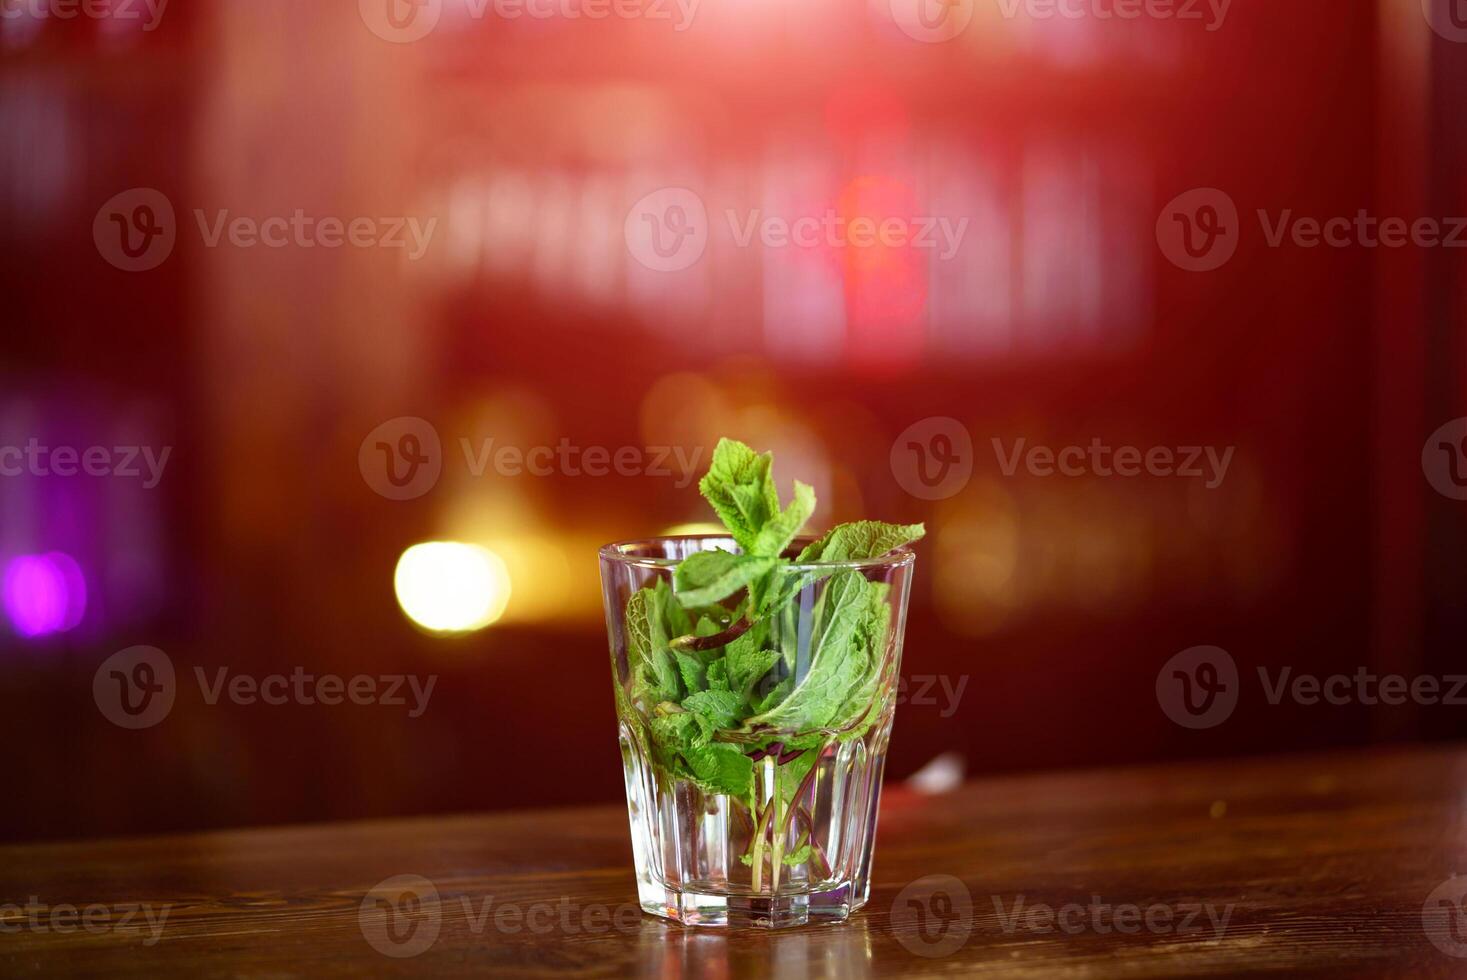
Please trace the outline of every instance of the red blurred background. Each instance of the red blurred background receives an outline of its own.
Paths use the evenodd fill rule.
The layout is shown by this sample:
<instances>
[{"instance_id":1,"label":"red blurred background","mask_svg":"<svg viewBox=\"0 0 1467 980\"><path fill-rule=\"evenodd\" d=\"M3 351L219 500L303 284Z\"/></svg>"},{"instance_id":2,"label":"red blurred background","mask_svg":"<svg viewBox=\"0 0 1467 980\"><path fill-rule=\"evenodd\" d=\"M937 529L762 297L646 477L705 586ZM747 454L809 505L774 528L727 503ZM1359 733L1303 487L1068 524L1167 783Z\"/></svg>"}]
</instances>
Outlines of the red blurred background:
<instances>
[{"instance_id":1,"label":"red blurred background","mask_svg":"<svg viewBox=\"0 0 1467 980\"><path fill-rule=\"evenodd\" d=\"M1462 710L1439 706L1272 707L1253 698L1215 730L1179 729L1157 708L1155 675L1169 656L1200 643L1227 648L1244 672L1290 664L1296 673L1450 673L1463 658L1465 508L1422 479L1422 440L1467 408L1461 250L1269 247L1252 215L1467 215L1467 47L1431 31L1417 1L1236 0L1218 30L1185 20L1011 17L982 0L957 38L922 44L882 2L703 0L692 18L508 18L447 0L430 35L400 44L375 33L373 4L199 1L167 7L151 31L118 16L65 18L22 4L0 19L0 279L9 323L0 353L0 444L172 447L161 481L26 474L0 479L0 561L64 553L84 583L56 624L0 619L0 730L10 747L0 831L8 839L107 835L246 824L612 801L622 794L595 548L712 518L692 487L666 477L471 473L460 446L674 447L703 461L720 434L774 450L778 476L816 484L819 527L858 517L924 522L903 672L967 681L958 705L904 705L892 745L889 780L952 752L968 775L1467 735ZM476 543L503 560L509 600L488 627L448 637L415 627L394 596L394 571L405 548L431 540ZM738 247L716 216L756 208L783 215L912 213L968 219L963 248L950 260L917 250ZM1235 446L1227 480L1211 491L1188 479L1005 476L992 439L1050 445ZM438 676L422 716L383 706L206 704L191 681L194 671ZM428 249L209 246L193 212L262 219L295 213L437 219ZM689 270L655 272L630 253L623 223L637 200L664 186L694 189L715 219L706 253ZM1238 255L1214 273L1179 270L1158 247L1155 224L1169 200L1199 186L1224 189L1244 217ZM181 686L166 722L138 732L112 726L92 699L92 677L107 656L138 643L167 651ZM111 265L93 237L94 218L113 195L143 186L163 193L177 213L177 247L157 269L132 273ZM931 502L906 492L892 470L892 444L908 426L937 415L958 419L974 440L973 476L958 494ZM358 453L369 433L400 416L428 419L442 439L442 478L422 497L391 501L365 480Z\"/></svg>"}]
</instances>

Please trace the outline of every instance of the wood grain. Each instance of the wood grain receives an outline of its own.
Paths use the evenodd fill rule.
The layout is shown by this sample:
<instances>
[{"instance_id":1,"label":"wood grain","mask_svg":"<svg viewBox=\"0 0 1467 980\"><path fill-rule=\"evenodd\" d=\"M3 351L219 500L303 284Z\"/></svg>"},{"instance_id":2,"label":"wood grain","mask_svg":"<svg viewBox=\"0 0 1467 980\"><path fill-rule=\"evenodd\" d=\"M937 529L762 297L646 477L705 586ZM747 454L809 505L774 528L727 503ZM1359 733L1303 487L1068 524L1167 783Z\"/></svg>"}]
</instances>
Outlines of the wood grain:
<instances>
[{"instance_id":1,"label":"wood grain","mask_svg":"<svg viewBox=\"0 0 1467 980\"><path fill-rule=\"evenodd\" d=\"M986 780L934 797L891 786L883 803L872 901L851 923L773 933L690 930L636 913L625 812L619 807L243 831L161 838L0 848L0 975L216 976L467 975L618 977L866 976L1167 977L1253 974L1422 977L1467 975L1467 962L1432 943L1422 908L1440 885L1467 869L1467 751L1455 748L1409 749ZM435 922L437 937L418 955L396 959L367 941L384 927L386 911L362 912L364 900L382 880L404 875L426 877L438 895L401 922L400 938L422 942ZM69 907L136 905L168 910L155 940L144 917L94 909L91 929L54 930L49 915ZM1455 952L1448 911L1442 906L1437 936ZM1069 932L1042 926L1064 908ZM1134 922L1124 911L1116 929L1113 909L1136 906Z\"/></svg>"}]
</instances>

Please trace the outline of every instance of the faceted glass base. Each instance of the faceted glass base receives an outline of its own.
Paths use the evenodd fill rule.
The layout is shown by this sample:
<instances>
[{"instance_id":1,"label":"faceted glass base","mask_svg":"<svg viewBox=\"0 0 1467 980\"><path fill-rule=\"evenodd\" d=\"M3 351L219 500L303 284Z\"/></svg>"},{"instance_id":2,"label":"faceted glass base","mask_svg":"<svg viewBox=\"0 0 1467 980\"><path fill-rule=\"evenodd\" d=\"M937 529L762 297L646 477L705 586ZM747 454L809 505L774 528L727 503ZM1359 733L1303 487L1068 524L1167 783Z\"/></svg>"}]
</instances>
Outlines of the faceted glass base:
<instances>
[{"instance_id":1,"label":"faceted glass base","mask_svg":"<svg viewBox=\"0 0 1467 980\"><path fill-rule=\"evenodd\" d=\"M691 891L662 891L662 895L649 898L646 892L660 890L654 887L641 889L641 906L645 912L692 926L717 927L752 927L773 929L842 922L865 903L865 895L854 902L850 886L773 897L728 895Z\"/></svg>"},{"instance_id":2,"label":"faceted glass base","mask_svg":"<svg viewBox=\"0 0 1467 980\"><path fill-rule=\"evenodd\" d=\"M756 782L769 791L751 807L748 801L703 793L686 781L675 781L651 764L635 727L623 724L621 737L639 904L645 912L693 926L779 928L845 920L867 901L882 770L891 724L889 715L865 737L810 749L803 782L794 792L780 790L776 756L766 756L756 769ZM755 829L766 822L772 826L762 834Z\"/></svg>"}]
</instances>

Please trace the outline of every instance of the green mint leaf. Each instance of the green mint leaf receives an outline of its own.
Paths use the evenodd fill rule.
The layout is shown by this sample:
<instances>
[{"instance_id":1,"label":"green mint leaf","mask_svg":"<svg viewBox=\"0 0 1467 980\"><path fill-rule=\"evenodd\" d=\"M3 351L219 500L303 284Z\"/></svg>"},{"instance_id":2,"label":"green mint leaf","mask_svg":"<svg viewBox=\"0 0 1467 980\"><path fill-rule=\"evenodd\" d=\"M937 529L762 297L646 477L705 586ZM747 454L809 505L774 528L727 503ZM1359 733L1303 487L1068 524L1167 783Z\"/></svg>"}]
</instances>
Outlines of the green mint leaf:
<instances>
[{"instance_id":1,"label":"green mint leaf","mask_svg":"<svg viewBox=\"0 0 1467 980\"><path fill-rule=\"evenodd\" d=\"M828 727L840 730L850 729L838 737L843 741L864 735L877 718L872 709L880 686L887 678L892 661L887 657L887 646L891 609L887 600L889 586L878 583L867 583L867 604L858 632L858 641L866 651L864 659L866 673L840 708L835 713Z\"/></svg>"},{"instance_id":2,"label":"green mint leaf","mask_svg":"<svg viewBox=\"0 0 1467 980\"><path fill-rule=\"evenodd\" d=\"M737 555L720 550L692 554L677 566L674 576L678 601L685 606L700 606L719 601L745 587L774 567L777 559L750 555Z\"/></svg>"},{"instance_id":3,"label":"green mint leaf","mask_svg":"<svg viewBox=\"0 0 1467 980\"><path fill-rule=\"evenodd\" d=\"M651 723L651 730L655 741L664 748L676 752L681 752L691 749L701 732L696 720L691 714L677 713L669 715L654 717Z\"/></svg>"},{"instance_id":4,"label":"green mint leaf","mask_svg":"<svg viewBox=\"0 0 1467 980\"><path fill-rule=\"evenodd\" d=\"M811 846L807 843L796 850L783 856L783 864L791 867L803 864L809 861L812 851Z\"/></svg>"},{"instance_id":5,"label":"green mint leaf","mask_svg":"<svg viewBox=\"0 0 1467 980\"><path fill-rule=\"evenodd\" d=\"M714 691L730 691L730 683L728 677L728 667L726 658L720 656L708 665L706 678L708 689Z\"/></svg>"},{"instance_id":6,"label":"green mint leaf","mask_svg":"<svg viewBox=\"0 0 1467 980\"><path fill-rule=\"evenodd\" d=\"M925 526L921 524L907 525L895 525L874 521L861 521L837 526L820 539L806 547L796 559L796 563L818 561L852 561L879 558L898 548L920 539L925 535Z\"/></svg>"},{"instance_id":7,"label":"green mint leaf","mask_svg":"<svg viewBox=\"0 0 1467 980\"><path fill-rule=\"evenodd\" d=\"M757 689L751 697L752 706L757 715L761 716L766 714L786 699L795 686L795 681L793 677L787 677L763 689Z\"/></svg>"},{"instance_id":8,"label":"green mint leaf","mask_svg":"<svg viewBox=\"0 0 1467 980\"><path fill-rule=\"evenodd\" d=\"M758 532L753 548L749 549L753 554L765 556L779 556L802 529L815 510L816 500L813 487L795 480L793 499L789 506L769 520Z\"/></svg>"},{"instance_id":9,"label":"green mint leaf","mask_svg":"<svg viewBox=\"0 0 1467 980\"><path fill-rule=\"evenodd\" d=\"M847 570L829 579L822 601L824 610L809 668L781 704L746 720L746 725L763 725L797 731L826 727L865 675L868 656L858 628L868 609L867 583L858 570Z\"/></svg>"},{"instance_id":10,"label":"green mint leaf","mask_svg":"<svg viewBox=\"0 0 1467 980\"><path fill-rule=\"evenodd\" d=\"M675 655L678 668L685 687L690 692L697 692L703 690L707 685L706 671L707 667L701 658L694 654L676 651Z\"/></svg>"},{"instance_id":11,"label":"green mint leaf","mask_svg":"<svg viewBox=\"0 0 1467 980\"><path fill-rule=\"evenodd\" d=\"M741 548L753 555L759 532L779 511L778 496L771 473L772 458L769 453L757 454L744 443L722 438L715 449L708 473L700 480L699 489Z\"/></svg>"},{"instance_id":12,"label":"green mint leaf","mask_svg":"<svg viewBox=\"0 0 1467 980\"><path fill-rule=\"evenodd\" d=\"M753 784L753 763L737 746L715 742L704 746L691 748L684 752L684 757L697 785L706 793L714 795L726 795L745 800L750 796Z\"/></svg>"},{"instance_id":13,"label":"green mint leaf","mask_svg":"<svg viewBox=\"0 0 1467 980\"><path fill-rule=\"evenodd\" d=\"M668 603L656 589L641 589L629 599L625 619L629 656L633 671L639 682L637 688L642 699L650 705L665 700L677 700L680 695L679 679L668 644L669 639L663 607Z\"/></svg>"},{"instance_id":14,"label":"green mint leaf","mask_svg":"<svg viewBox=\"0 0 1467 980\"><path fill-rule=\"evenodd\" d=\"M693 715L702 730L705 741L711 738L714 732L732 727L737 723L739 710L743 700L741 696L731 691L717 691L709 690L692 694L683 701L682 707Z\"/></svg>"},{"instance_id":15,"label":"green mint leaf","mask_svg":"<svg viewBox=\"0 0 1467 980\"><path fill-rule=\"evenodd\" d=\"M744 697L748 696L756 684L781 658L779 651L765 647L769 628L762 622L731 643L726 648L727 675L731 689Z\"/></svg>"},{"instance_id":16,"label":"green mint leaf","mask_svg":"<svg viewBox=\"0 0 1467 980\"><path fill-rule=\"evenodd\" d=\"M669 640L690 633L692 629L692 620L689 614L675 598L673 588L665 578L659 578L653 588L661 611L665 635Z\"/></svg>"}]
</instances>

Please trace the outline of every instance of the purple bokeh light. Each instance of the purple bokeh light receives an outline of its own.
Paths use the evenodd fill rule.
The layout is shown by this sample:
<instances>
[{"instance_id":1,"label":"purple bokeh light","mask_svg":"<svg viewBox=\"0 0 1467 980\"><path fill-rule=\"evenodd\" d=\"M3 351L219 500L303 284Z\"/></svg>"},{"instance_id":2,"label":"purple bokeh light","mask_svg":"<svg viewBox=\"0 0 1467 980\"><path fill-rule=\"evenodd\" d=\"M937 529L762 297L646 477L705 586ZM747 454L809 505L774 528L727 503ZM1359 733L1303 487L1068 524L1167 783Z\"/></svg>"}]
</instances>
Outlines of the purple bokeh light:
<instances>
[{"instance_id":1,"label":"purple bokeh light","mask_svg":"<svg viewBox=\"0 0 1467 980\"><path fill-rule=\"evenodd\" d=\"M86 610L87 594L85 578L77 562L62 552L52 552L45 555L26 555L15 558L6 567L0 589L4 609L15 631L24 637L33 638L74 629L81 621Z\"/></svg>"}]
</instances>

